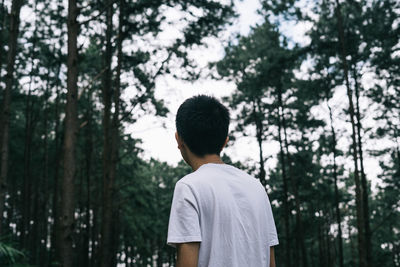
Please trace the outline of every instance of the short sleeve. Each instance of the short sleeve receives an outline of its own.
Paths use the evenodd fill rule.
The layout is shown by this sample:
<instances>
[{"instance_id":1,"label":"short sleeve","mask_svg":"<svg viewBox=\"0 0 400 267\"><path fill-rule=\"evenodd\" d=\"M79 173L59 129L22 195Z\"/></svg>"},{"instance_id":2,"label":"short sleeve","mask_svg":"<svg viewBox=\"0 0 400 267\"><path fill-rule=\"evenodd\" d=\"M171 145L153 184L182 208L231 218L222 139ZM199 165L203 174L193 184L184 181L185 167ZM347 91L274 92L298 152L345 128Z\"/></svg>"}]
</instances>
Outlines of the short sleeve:
<instances>
[{"instance_id":1,"label":"short sleeve","mask_svg":"<svg viewBox=\"0 0 400 267\"><path fill-rule=\"evenodd\" d=\"M179 181L178 181L175 187L171 209L169 221L168 231L167 244L174 246L178 243L197 242L202 242L201 236L199 210L195 197L192 191L188 185Z\"/></svg>"},{"instance_id":2,"label":"short sleeve","mask_svg":"<svg viewBox=\"0 0 400 267\"><path fill-rule=\"evenodd\" d=\"M279 244L276 228L274 220L271 205L268 196L266 196L267 202L267 216L268 234L268 244L271 248L271 246L275 246Z\"/></svg>"}]
</instances>

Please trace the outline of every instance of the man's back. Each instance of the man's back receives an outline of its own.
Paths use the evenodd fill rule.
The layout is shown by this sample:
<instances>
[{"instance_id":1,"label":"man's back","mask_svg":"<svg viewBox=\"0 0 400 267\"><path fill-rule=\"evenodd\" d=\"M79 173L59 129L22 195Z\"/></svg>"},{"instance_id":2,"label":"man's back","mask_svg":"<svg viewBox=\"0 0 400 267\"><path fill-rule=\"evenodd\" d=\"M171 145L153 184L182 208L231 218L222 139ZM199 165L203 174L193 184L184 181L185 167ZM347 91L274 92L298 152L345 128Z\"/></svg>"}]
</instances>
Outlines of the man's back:
<instances>
[{"instance_id":1,"label":"man's back","mask_svg":"<svg viewBox=\"0 0 400 267\"><path fill-rule=\"evenodd\" d=\"M241 267L245 266L254 267L269 266L269 247L278 244L276 231L270 204L266 193L260 182L244 172L230 165L209 163L203 165L194 172L181 179L176 185L171 211L168 236L168 243L200 242L198 267Z\"/></svg>"}]
</instances>

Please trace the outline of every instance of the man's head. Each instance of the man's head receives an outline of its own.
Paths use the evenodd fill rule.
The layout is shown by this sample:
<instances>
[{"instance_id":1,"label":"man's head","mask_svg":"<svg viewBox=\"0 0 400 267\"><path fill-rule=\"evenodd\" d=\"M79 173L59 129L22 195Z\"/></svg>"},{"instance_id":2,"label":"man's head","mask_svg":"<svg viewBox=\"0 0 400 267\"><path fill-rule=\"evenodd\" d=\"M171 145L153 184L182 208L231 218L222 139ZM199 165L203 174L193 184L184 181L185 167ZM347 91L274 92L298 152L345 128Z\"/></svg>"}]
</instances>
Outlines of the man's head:
<instances>
[{"instance_id":1,"label":"man's head","mask_svg":"<svg viewBox=\"0 0 400 267\"><path fill-rule=\"evenodd\" d=\"M177 139L179 138L189 149L193 154L199 157L203 157L206 155L214 154L219 155L227 140L229 124L229 110L213 97L203 95L199 95L188 99L179 107L176 117Z\"/></svg>"}]
</instances>

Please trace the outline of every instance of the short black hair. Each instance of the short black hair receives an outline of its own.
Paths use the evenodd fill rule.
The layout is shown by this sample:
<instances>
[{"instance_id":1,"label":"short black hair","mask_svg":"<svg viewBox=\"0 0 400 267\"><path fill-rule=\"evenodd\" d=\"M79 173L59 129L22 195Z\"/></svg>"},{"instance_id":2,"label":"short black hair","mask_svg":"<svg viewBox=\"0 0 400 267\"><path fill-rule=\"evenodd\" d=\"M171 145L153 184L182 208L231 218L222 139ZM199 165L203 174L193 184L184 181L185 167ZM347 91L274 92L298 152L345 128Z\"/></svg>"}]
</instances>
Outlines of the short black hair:
<instances>
[{"instance_id":1,"label":"short black hair","mask_svg":"<svg viewBox=\"0 0 400 267\"><path fill-rule=\"evenodd\" d=\"M201 157L208 154L215 154L219 155L222 149L228 135L229 123L229 113L228 109L213 97L204 95L199 95L190 98L184 101L179 108L176 117L176 126L178 134L183 140L193 154Z\"/></svg>"}]
</instances>

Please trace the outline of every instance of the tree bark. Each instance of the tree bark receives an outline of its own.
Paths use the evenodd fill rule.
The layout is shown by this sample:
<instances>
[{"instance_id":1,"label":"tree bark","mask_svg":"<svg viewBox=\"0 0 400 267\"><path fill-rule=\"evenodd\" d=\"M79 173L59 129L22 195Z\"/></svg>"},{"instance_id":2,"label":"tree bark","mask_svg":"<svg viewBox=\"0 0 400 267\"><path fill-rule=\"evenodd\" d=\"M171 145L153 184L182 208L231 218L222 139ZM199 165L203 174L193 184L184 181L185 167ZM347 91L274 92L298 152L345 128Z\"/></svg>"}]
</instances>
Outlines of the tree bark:
<instances>
[{"instance_id":1,"label":"tree bark","mask_svg":"<svg viewBox=\"0 0 400 267\"><path fill-rule=\"evenodd\" d=\"M39 204L40 210L40 222L38 222L40 236L39 240L36 240L37 247L40 248L39 253L39 257L38 266L47 266L48 264L47 246L48 230L48 221L49 211L48 207L49 199L49 188L50 190L49 181L49 142L48 137L49 127L48 118L50 110L49 110L50 84L49 78L50 76L50 70L48 70L46 85L46 89L44 99L45 99L44 114L44 122L43 137L44 135L43 146L44 151L43 154L43 175L41 188L44 190L40 190L40 197L41 203ZM42 244L41 240L45 240L45 244Z\"/></svg>"},{"instance_id":2,"label":"tree bark","mask_svg":"<svg viewBox=\"0 0 400 267\"><path fill-rule=\"evenodd\" d=\"M35 18L32 37L33 41L30 51L30 63L31 67L29 75L29 85L28 94L26 97L25 106L25 131L24 154L24 171L23 182L22 201L23 199L21 226L22 224L21 239L21 244L23 248L31 251L36 249L36 247L32 241L37 239L36 234L37 214L35 208L37 208L38 193L37 182L38 178L31 175L32 145L33 137L35 132L34 127L35 123L34 114L36 112L34 107L36 102L32 98L32 89L34 82L34 77L37 70L34 63L34 54L37 43L37 23ZM36 255L33 251L32 256L34 262ZM34 14L36 11L36 4L34 4Z\"/></svg>"},{"instance_id":3,"label":"tree bark","mask_svg":"<svg viewBox=\"0 0 400 267\"><path fill-rule=\"evenodd\" d=\"M338 182L337 165L336 161L337 155L337 151L336 147L337 147L336 133L333 124L333 117L332 110L329 104L327 98L327 104L329 112L332 138L332 142L331 147L332 145L333 161L333 173L335 192L335 206L336 218L336 222L338 225L338 235L339 265L340 267L344 267L343 250L342 232L341 223L341 215L339 205L340 195L339 197Z\"/></svg>"},{"instance_id":4,"label":"tree bark","mask_svg":"<svg viewBox=\"0 0 400 267\"><path fill-rule=\"evenodd\" d=\"M50 261L59 261L59 240L58 242L60 228L59 223L59 210L60 206L59 199L59 181L60 159L60 140L63 140L60 136L60 128L59 130L60 118L59 110L60 108L60 100L61 94L60 89L58 81L56 87L55 111L55 115L54 119L55 123L55 129L54 127L55 135L54 144L55 148L54 171L54 181L52 203L52 214L54 222L52 227L51 234L51 246L50 253L49 257ZM61 67L62 66L58 65L57 72L57 77L59 77Z\"/></svg>"},{"instance_id":5,"label":"tree bark","mask_svg":"<svg viewBox=\"0 0 400 267\"><path fill-rule=\"evenodd\" d=\"M347 93L349 104L349 111L350 119L352 127L352 152L354 163L355 170L354 171L354 175L356 190L356 215L357 219L358 239L359 267L365 267L369 266L367 259L367 246L365 238L365 227L363 201L363 192L360 183L358 163L357 149L356 130L356 126L354 118L355 114L354 113L353 94L350 86L348 74L349 74L348 66L346 58L346 49L341 8L339 1L340 0L336 0L336 10L335 10L337 18L338 34L339 35L340 49L339 54L341 55L343 71L346 85Z\"/></svg>"},{"instance_id":6,"label":"tree bark","mask_svg":"<svg viewBox=\"0 0 400 267\"><path fill-rule=\"evenodd\" d=\"M365 172L364 167L364 160L362 144L361 131L362 127L361 120L361 116L359 102L360 95L359 91L360 87L359 88L358 78L355 67L353 69L353 76L355 84L356 108L356 118L357 122L356 124L357 128L358 148L359 158L360 162L361 180L361 185L363 194L362 196L364 213L365 231L366 248L367 260L368 264L371 265L373 252L372 253L371 235L372 235L370 227L369 212L369 205L368 200L369 190Z\"/></svg>"},{"instance_id":7,"label":"tree bark","mask_svg":"<svg viewBox=\"0 0 400 267\"><path fill-rule=\"evenodd\" d=\"M318 239L319 257L319 261L320 265L318 266L326 266L325 254L324 251L325 251L323 241L323 236L322 232L323 232L321 228L321 224L322 223L318 222Z\"/></svg>"},{"instance_id":8,"label":"tree bark","mask_svg":"<svg viewBox=\"0 0 400 267\"><path fill-rule=\"evenodd\" d=\"M289 175L288 178L292 187L294 195L295 204L296 212L296 223L297 233L299 238L297 240L300 244L301 255L303 267L308 267L306 248L304 236L304 229L303 225L301 212L300 207L300 202L299 198L298 189L296 183L291 175ZM287 136L286 121L284 114L284 108L282 96L283 93L280 85L277 89L278 93L278 104L280 108L281 112L281 122L284 135L283 138L283 142L285 149L288 165L289 171L291 167L290 160L288 138Z\"/></svg>"},{"instance_id":9,"label":"tree bark","mask_svg":"<svg viewBox=\"0 0 400 267\"><path fill-rule=\"evenodd\" d=\"M101 228L100 259L100 267L110 267L112 262L111 247L112 240L111 225L112 218L113 180L114 179L112 171L112 145L111 134L112 130L111 119L112 95L112 89L111 78L112 74L111 70L112 52L112 46L111 39L113 26L112 21L113 14L112 9L111 0L106 1L107 8L106 13L106 34L104 58L104 72L102 82L102 95L104 108L103 119L103 180L103 198Z\"/></svg>"},{"instance_id":10,"label":"tree bark","mask_svg":"<svg viewBox=\"0 0 400 267\"><path fill-rule=\"evenodd\" d=\"M77 95L78 64L77 37L78 37L79 25L77 21L78 11L76 0L69 0L68 11L68 34L67 85L68 92L67 97L66 112L64 134L63 172L61 204L60 236L59 240L60 244L60 258L62 267L74 267L73 241L74 221L74 183L76 171L75 153L78 128L77 107Z\"/></svg>"},{"instance_id":11,"label":"tree bark","mask_svg":"<svg viewBox=\"0 0 400 267\"><path fill-rule=\"evenodd\" d=\"M90 266L92 267L96 267L100 264L98 264L99 258L99 238L100 234L99 225L99 218L100 214L99 207L99 203L101 203L101 193L98 193L97 195L92 206L93 214L92 226L91 239L91 253ZM101 187L102 178L98 179L100 177L96 177L96 181L97 183L94 184L98 185ZM95 190L98 188L96 187L93 189Z\"/></svg>"},{"instance_id":12,"label":"tree bark","mask_svg":"<svg viewBox=\"0 0 400 267\"><path fill-rule=\"evenodd\" d=\"M4 43L3 36L3 32L5 28L6 22L6 18L5 13L6 13L5 9L4 0L2 0L0 8L0 17L3 18L1 22L0 20L0 52L2 48L3 49L4 46L3 41ZM2 57L0 57L0 80L2 80L2 75L1 77L3 65ZM4 93L3 92L2 88L0 86L0 94ZM0 140L2 140L1 137L1 131L0 134ZM1 150L1 141L0 143L0 152ZM0 124L1 122L1 115L0 117Z\"/></svg>"},{"instance_id":13,"label":"tree bark","mask_svg":"<svg viewBox=\"0 0 400 267\"><path fill-rule=\"evenodd\" d=\"M91 221L91 188L92 166L93 143L92 116L91 107L89 107L86 112L86 119L88 122L85 131L85 165L86 187L86 208L85 206L86 211L85 222L86 228L84 231L82 254L83 252L82 266L87 266L87 267L91 266L89 257L90 253L90 240L92 228ZM89 105L92 101L91 95L89 92L88 100Z\"/></svg>"},{"instance_id":14,"label":"tree bark","mask_svg":"<svg viewBox=\"0 0 400 267\"><path fill-rule=\"evenodd\" d=\"M29 82L28 94L25 100L25 124L24 151L24 158L23 175L22 198L22 207L21 205L22 214L20 226L20 244L22 248L27 248L28 239L30 223L31 219L31 202L32 195L31 188L32 190L31 167L30 169L31 161L31 155L33 132L33 102L31 101L32 85L33 81L32 72L31 70L30 84Z\"/></svg>"},{"instance_id":15,"label":"tree bark","mask_svg":"<svg viewBox=\"0 0 400 267\"><path fill-rule=\"evenodd\" d=\"M259 179L261 183L265 188L266 185L266 175L264 159L262 146L263 140L263 133L264 131L261 118L260 117L261 112L260 107L260 102L258 98L255 98L253 102L253 114L254 120L256 127L256 137L259 148L259 156L260 166Z\"/></svg>"},{"instance_id":16,"label":"tree bark","mask_svg":"<svg viewBox=\"0 0 400 267\"><path fill-rule=\"evenodd\" d=\"M17 49L17 42L19 30L20 18L20 12L23 0L13 0L12 3L10 19L10 27L8 43L7 63L5 81L6 86L4 90L4 94L2 106L1 117L2 127L0 135L1 136L0 145L1 149L0 160L0 227L0 236L2 233L3 212L5 201L5 196L7 189L8 166L9 148L9 136L10 114L11 97L14 78L15 61Z\"/></svg>"},{"instance_id":17,"label":"tree bark","mask_svg":"<svg viewBox=\"0 0 400 267\"><path fill-rule=\"evenodd\" d=\"M290 241L291 243L290 234L290 222L289 220L290 216L290 212L288 202L288 191L286 167L285 155L283 147L282 128L282 122L280 110L280 107L278 107L277 116L278 114L278 139L280 146L280 151L279 156L280 156L282 176L283 186L283 191L284 195L283 199L284 215L285 233L286 237L285 243L286 251L286 255L285 259L287 260L287 264L286 266L290 267L292 266L291 261L291 252Z\"/></svg>"},{"instance_id":18,"label":"tree bark","mask_svg":"<svg viewBox=\"0 0 400 267\"><path fill-rule=\"evenodd\" d=\"M400 146L398 140L398 136L396 136L396 146L397 162L397 170L400 175Z\"/></svg>"},{"instance_id":19,"label":"tree bark","mask_svg":"<svg viewBox=\"0 0 400 267\"><path fill-rule=\"evenodd\" d=\"M350 266L355 266L357 257L356 256L356 249L354 245L353 239L351 233L351 229L352 228L348 227L348 232L350 247L351 256L350 259Z\"/></svg>"},{"instance_id":20,"label":"tree bark","mask_svg":"<svg viewBox=\"0 0 400 267\"><path fill-rule=\"evenodd\" d=\"M106 97L105 102L111 109L111 102L114 103L114 112L111 120L111 110L105 111L105 115L110 116L104 118L105 136L111 136L105 142L105 149L108 148L109 154L109 160L103 164L105 164L105 175L108 171L108 176L104 176L103 185L103 196L104 202L102 220L102 254L101 267L110 267L115 265L116 250L113 244L117 237L117 232L113 226L114 216L117 212L114 207L114 185L116 180L118 159L119 143L119 126L120 122L119 118L120 102L120 83L122 63L122 51L123 33L122 29L124 21L124 0L120 0L119 21L117 43L117 58L116 77L114 90L110 90L111 85L111 81L106 81L110 86L102 88ZM107 29L106 40L110 47L106 47L106 64L109 64L108 59L111 63L111 42L110 42L112 31L112 11L110 8L107 12ZM111 94L113 91L113 101L111 99ZM106 145L110 146L107 148Z\"/></svg>"}]
</instances>

